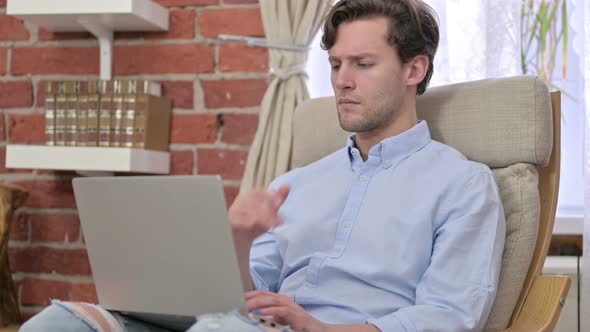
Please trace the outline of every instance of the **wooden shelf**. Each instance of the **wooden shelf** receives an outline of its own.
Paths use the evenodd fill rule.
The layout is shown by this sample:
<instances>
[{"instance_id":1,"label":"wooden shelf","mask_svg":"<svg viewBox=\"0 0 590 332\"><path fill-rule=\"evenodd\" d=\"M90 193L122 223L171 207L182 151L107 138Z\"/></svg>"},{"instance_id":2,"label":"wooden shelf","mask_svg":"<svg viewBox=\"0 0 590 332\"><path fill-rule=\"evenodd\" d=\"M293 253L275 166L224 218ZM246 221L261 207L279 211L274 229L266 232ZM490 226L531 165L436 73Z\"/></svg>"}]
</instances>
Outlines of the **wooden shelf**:
<instances>
[{"instance_id":1,"label":"wooden shelf","mask_svg":"<svg viewBox=\"0 0 590 332\"><path fill-rule=\"evenodd\" d=\"M42 169L108 172L131 172L157 174L168 174L170 170L170 156L169 152L125 148L107 147L73 147L30 145L6 145L6 168Z\"/></svg>"}]
</instances>

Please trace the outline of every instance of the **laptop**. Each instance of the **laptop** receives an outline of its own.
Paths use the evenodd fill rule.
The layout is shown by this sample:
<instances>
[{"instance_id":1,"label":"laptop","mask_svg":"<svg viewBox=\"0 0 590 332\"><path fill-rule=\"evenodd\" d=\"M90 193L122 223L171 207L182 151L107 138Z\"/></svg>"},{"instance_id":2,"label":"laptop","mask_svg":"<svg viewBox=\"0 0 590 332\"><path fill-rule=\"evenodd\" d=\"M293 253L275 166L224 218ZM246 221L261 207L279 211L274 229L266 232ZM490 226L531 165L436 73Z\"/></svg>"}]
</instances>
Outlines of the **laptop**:
<instances>
[{"instance_id":1,"label":"laptop","mask_svg":"<svg viewBox=\"0 0 590 332\"><path fill-rule=\"evenodd\" d=\"M130 313L153 323L164 322L165 328L170 317L191 317L180 326L190 326L196 315L246 309L237 259L234 249L221 178L217 176L133 176L128 177L90 177L73 179L73 187L82 229L100 305L106 309Z\"/></svg>"}]
</instances>

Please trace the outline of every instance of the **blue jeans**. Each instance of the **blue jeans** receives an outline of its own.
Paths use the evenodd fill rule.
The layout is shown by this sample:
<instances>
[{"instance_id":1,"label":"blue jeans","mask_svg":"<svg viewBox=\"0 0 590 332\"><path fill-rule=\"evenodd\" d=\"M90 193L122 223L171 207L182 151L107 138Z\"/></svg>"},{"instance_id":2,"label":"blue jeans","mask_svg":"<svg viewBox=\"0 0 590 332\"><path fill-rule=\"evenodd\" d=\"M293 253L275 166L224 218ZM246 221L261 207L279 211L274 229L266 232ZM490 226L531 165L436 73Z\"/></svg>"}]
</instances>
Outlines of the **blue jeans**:
<instances>
[{"instance_id":1,"label":"blue jeans","mask_svg":"<svg viewBox=\"0 0 590 332\"><path fill-rule=\"evenodd\" d=\"M225 314L215 314L199 316L196 323L192 322L188 322L184 319L178 320L166 316L152 315L126 315L116 312L111 312L124 327L125 332L165 332L176 331L199 332L257 332L266 331L264 328L254 321L244 317L236 312L232 312ZM33 332L50 331L73 332L96 332L97 328L93 326L67 309L56 301L22 325L20 332Z\"/></svg>"}]
</instances>

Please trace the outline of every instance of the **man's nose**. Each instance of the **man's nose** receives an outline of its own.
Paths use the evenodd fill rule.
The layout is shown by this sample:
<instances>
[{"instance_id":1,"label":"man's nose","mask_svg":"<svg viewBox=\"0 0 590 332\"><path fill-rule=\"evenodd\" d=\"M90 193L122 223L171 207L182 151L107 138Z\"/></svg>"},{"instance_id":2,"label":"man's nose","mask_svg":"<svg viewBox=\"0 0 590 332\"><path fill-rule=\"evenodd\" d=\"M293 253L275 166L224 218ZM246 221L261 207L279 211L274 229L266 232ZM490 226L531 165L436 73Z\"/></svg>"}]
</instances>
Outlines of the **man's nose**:
<instances>
[{"instance_id":1,"label":"man's nose","mask_svg":"<svg viewBox=\"0 0 590 332\"><path fill-rule=\"evenodd\" d=\"M339 70L333 73L334 77L334 86L339 90L350 90L355 88L355 82L352 71L346 66L342 65Z\"/></svg>"}]
</instances>

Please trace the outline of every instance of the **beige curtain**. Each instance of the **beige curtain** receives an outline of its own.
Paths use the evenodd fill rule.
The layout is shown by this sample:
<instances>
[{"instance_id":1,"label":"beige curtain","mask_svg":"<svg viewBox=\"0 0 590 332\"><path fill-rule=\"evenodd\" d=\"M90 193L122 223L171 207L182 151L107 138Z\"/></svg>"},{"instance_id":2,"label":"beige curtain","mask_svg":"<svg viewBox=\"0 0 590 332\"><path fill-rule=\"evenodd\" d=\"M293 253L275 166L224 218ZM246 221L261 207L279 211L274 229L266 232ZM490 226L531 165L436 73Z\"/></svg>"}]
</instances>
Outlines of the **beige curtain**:
<instances>
[{"instance_id":1,"label":"beige curtain","mask_svg":"<svg viewBox=\"0 0 590 332\"><path fill-rule=\"evenodd\" d=\"M306 51L296 51L270 47L271 75L270 83L262 102L257 132L253 143L251 147L241 188L242 192L255 188L268 185L273 179L287 171L289 165L292 146L292 121L295 108L303 101L309 98L308 92L305 81L305 63L307 55ZM260 3L267 44L287 46L293 45L308 47L318 31L330 6L330 0L261 0Z\"/></svg>"}]
</instances>

